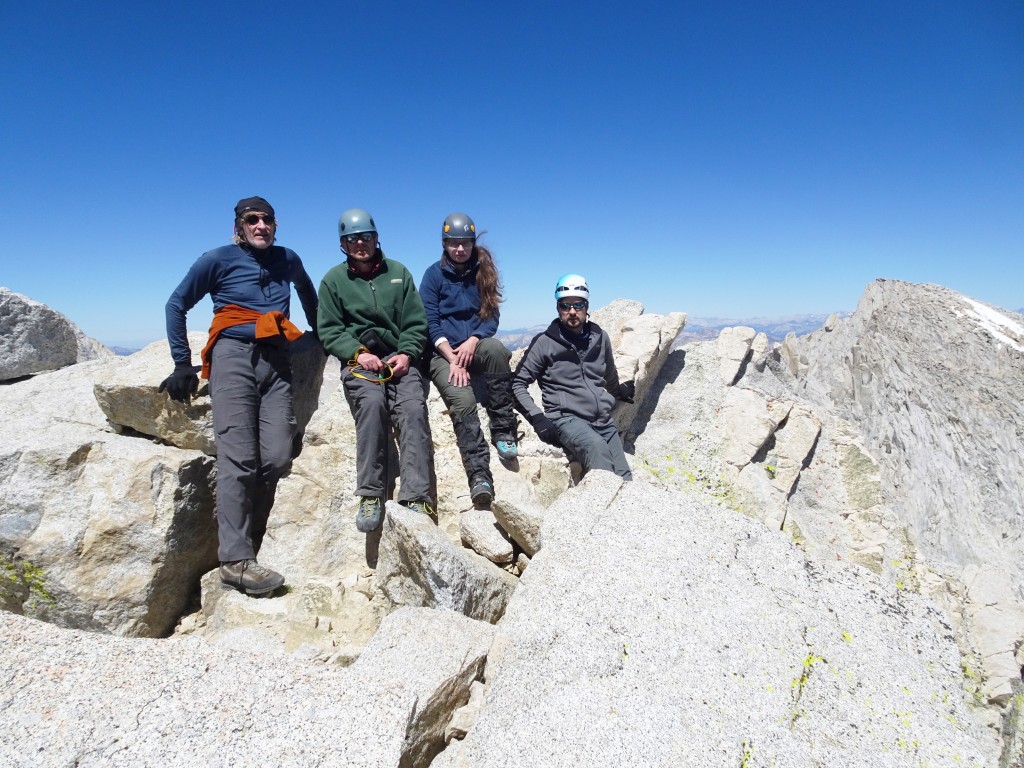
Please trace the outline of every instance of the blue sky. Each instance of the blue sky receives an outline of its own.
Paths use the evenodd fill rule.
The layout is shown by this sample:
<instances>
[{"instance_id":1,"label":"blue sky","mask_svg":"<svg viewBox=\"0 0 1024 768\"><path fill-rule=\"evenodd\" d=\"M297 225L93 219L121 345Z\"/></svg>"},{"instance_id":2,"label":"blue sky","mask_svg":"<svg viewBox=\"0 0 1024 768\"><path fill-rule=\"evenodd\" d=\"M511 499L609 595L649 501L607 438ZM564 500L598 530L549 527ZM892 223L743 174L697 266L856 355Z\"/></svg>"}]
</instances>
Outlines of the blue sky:
<instances>
[{"instance_id":1,"label":"blue sky","mask_svg":"<svg viewBox=\"0 0 1024 768\"><path fill-rule=\"evenodd\" d=\"M5 225L0 247L0 284L56 308L107 345L137 346L165 336L163 304L198 255L230 240L233 206L239 198L259 193L273 203L281 221L279 242L298 251L315 283L339 260L336 223L341 210L358 205L375 215L385 252L419 276L438 255L440 223L453 210L472 215L498 259L507 291L501 327L509 329L545 322L553 316L553 283L566 271L588 276L595 306L619 297L638 299L650 312L685 311L694 316L747 317L852 310L867 283L879 277L943 284L984 301L1012 308L1024 306L1024 7L1018 0L963 2L585 3L315 3L286 7L279 3L6 3L0 14L0 203ZM190 328L206 329L211 312L208 299L189 313Z\"/></svg>"}]
</instances>

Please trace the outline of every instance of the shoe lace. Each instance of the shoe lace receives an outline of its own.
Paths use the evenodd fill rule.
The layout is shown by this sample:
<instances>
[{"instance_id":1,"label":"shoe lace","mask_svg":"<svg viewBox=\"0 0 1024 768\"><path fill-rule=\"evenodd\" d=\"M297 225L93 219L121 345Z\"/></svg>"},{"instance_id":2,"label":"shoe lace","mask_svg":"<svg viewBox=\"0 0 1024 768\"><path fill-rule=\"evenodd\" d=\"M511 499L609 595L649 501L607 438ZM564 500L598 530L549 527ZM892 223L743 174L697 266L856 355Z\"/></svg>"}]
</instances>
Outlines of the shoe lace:
<instances>
[{"instance_id":1,"label":"shoe lace","mask_svg":"<svg viewBox=\"0 0 1024 768\"><path fill-rule=\"evenodd\" d=\"M410 509L427 515L432 517L436 517L436 513L429 503L425 502L413 502L408 505Z\"/></svg>"},{"instance_id":2,"label":"shoe lace","mask_svg":"<svg viewBox=\"0 0 1024 768\"><path fill-rule=\"evenodd\" d=\"M259 563L256 559L245 561L243 572L246 571L255 576L261 578L265 578L270 576L274 573L268 568Z\"/></svg>"}]
</instances>

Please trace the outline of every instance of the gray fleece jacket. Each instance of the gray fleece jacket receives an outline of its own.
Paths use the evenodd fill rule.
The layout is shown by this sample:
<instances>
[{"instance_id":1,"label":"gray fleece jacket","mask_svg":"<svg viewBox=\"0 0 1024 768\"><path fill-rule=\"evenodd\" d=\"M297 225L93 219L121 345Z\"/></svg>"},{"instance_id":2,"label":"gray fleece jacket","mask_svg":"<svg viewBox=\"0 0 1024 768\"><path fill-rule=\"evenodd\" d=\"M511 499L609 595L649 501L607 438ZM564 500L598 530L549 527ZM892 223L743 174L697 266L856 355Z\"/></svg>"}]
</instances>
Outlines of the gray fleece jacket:
<instances>
[{"instance_id":1,"label":"gray fleece jacket","mask_svg":"<svg viewBox=\"0 0 1024 768\"><path fill-rule=\"evenodd\" d=\"M550 419L565 415L575 415L597 426L604 426L612 422L611 414L619 394L619 382L609 338L599 326L589 321L585 324L583 334L575 339L563 329L561 323L555 318L544 332L533 339L516 369L513 384L513 393L517 409L529 420L542 412L528 392L529 385L536 380L541 390L543 411Z\"/></svg>"}]
</instances>

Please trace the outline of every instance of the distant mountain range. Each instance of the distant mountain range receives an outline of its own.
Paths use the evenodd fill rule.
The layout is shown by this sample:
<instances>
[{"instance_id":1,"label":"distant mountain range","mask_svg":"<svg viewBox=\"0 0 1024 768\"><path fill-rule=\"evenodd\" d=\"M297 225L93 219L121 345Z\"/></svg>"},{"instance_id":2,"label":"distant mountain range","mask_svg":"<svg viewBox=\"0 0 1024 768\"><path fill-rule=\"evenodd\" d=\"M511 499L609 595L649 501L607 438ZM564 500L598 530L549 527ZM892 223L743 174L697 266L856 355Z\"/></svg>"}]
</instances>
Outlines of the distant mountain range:
<instances>
[{"instance_id":1,"label":"distant mountain range","mask_svg":"<svg viewBox=\"0 0 1024 768\"><path fill-rule=\"evenodd\" d=\"M830 314L803 314L775 317L757 317L736 319L732 318L707 318L695 317L689 318L680 336L684 341L716 338L719 332L725 327L744 326L750 327L759 332L764 332L772 342L781 342L790 332L800 336L805 335L820 328L828 318ZM849 316L850 312L839 312L840 319Z\"/></svg>"},{"instance_id":2,"label":"distant mountain range","mask_svg":"<svg viewBox=\"0 0 1024 768\"><path fill-rule=\"evenodd\" d=\"M533 338L547 328L549 323L535 326L528 328L514 329L507 331L499 331L496 336L509 350L513 351L527 346Z\"/></svg>"},{"instance_id":3,"label":"distant mountain range","mask_svg":"<svg viewBox=\"0 0 1024 768\"><path fill-rule=\"evenodd\" d=\"M775 317L758 317L737 319L690 317L679 337L682 342L697 340L715 339L723 327L748 326L759 332L764 332L772 342L780 342L791 332L801 336L820 328L828 318L829 314L804 314ZM527 346L534 336L543 331L548 325L544 324L529 328L501 331L496 335L511 351ZM849 312L839 312L840 317L847 317Z\"/></svg>"}]
</instances>

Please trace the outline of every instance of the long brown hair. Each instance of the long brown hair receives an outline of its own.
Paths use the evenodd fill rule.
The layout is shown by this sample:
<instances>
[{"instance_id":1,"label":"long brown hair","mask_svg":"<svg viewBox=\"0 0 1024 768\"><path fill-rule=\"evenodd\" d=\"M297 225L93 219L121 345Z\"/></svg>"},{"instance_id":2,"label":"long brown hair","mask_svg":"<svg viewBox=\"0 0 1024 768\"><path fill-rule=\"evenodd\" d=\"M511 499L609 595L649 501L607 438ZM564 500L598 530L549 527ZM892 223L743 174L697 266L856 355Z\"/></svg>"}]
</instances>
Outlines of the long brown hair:
<instances>
[{"instance_id":1,"label":"long brown hair","mask_svg":"<svg viewBox=\"0 0 1024 768\"><path fill-rule=\"evenodd\" d=\"M476 280L480 301L479 316L483 319L487 319L497 314L500 305L503 300L501 279L491 253L487 247L476 243L474 247L474 254L478 261L478 266Z\"/></svg>"}]
</instances>

